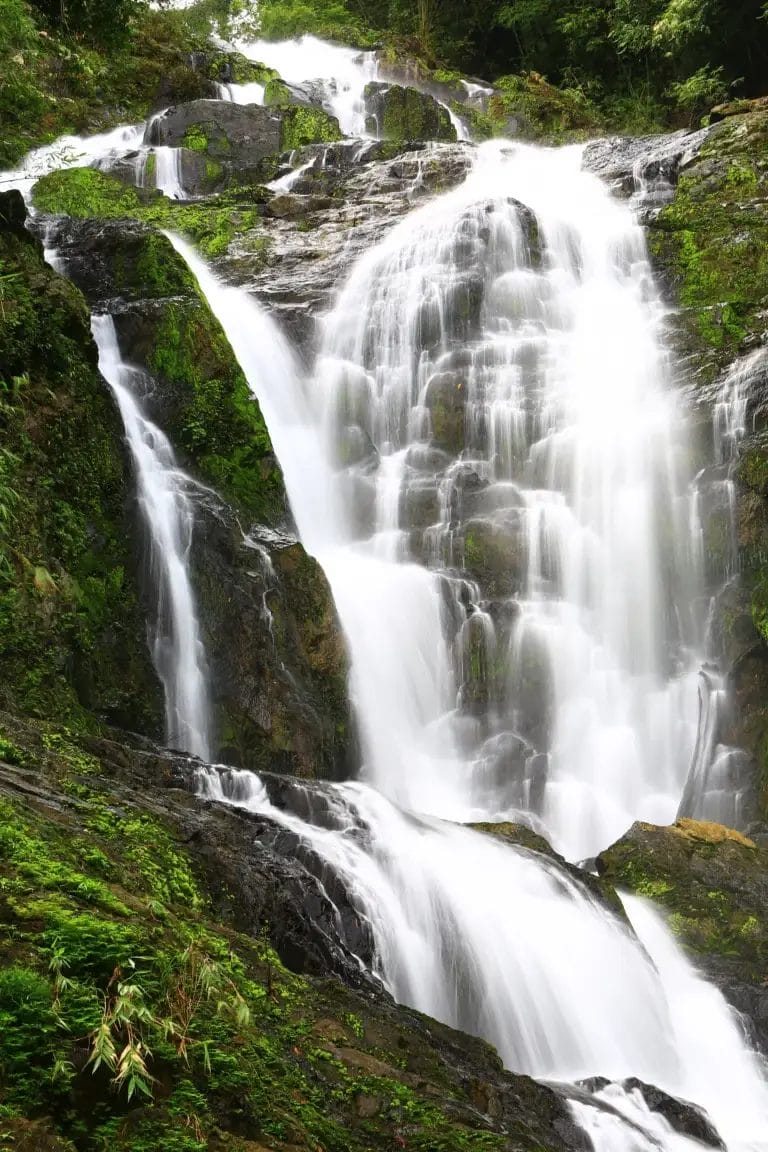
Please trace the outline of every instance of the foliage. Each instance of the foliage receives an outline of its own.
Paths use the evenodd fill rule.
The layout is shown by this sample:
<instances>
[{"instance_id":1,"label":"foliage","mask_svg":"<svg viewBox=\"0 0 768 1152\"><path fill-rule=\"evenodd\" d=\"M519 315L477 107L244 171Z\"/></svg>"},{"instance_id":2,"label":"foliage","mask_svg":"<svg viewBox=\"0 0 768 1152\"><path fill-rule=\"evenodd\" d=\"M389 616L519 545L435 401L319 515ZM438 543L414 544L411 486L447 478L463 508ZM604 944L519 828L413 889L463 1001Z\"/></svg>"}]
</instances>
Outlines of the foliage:
<instances>
[{"instance_id":1,"label":"foliage","mask_svg":"<svg viewBox=\"0 0 768 1152\"><path fill-rule=\"evenodd\" d=\"M428 61L492 79L502 74L539 73L556 86L581 91L621 126L623 116L638 126L653 127L660 119L688 121L705 111L735 84L748 94L759 95L768 64L768 39L763 0L596 0L437 0L331 0L311 5L300 0L261 0L260 9L263 31L269 38L309 31L369 41L377 35L393 39Z\"/></svg>"}]
</instances>

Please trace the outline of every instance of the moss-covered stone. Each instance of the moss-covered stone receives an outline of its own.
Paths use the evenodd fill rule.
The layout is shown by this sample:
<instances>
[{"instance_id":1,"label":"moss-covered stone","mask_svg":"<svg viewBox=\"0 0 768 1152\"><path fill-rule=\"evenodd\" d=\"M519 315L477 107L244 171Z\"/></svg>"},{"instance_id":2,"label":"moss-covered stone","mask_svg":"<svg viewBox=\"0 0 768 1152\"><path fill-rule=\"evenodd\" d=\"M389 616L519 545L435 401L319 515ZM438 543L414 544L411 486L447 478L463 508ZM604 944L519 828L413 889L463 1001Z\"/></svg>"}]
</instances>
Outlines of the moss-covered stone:
<instances>
[{"instance_id":1,"label":"moss-covered stone","mask_svg":"<svg viewBox=\"0 0 768 1152\"><path fill-rule=\"evenodd\" d=\"M156 732L160 723L160 693L150 666L135 581L137 565L124 512L131 483L123 448L121 422L98 372L96 348L91 340L88 309L79 291L44 264L42 249L29 233L2 226L8 210L0 210L0 482L0 648L3 672L0 682L0 701L6 707L90 726L104 719L139 731Z\"/></svg>"},{"instance_id":2,"label":"moss-covered stone","mask_svg":"<svg viewBox=\"0 0 768 1152\"><path fill-rule=\"evenodd\" d=\"M768 968L768 851L740 833L719 825L683 819L667 829L640 822L596 860L600 875L617 886L627 888L658 903L668 911L668 924L701 965L716 978L733 1002L749 1013L764 1043L768 1040L768 1015L765 1011L765 979Z\"/></svg>"},{"instance_id":3,"label":"moss-covered stone","mask_svg":"<svg viewBox=\"0 0 768 1152\"><path fill-rule=\"evenodd\" d=\"M90 168L72 168L51 173L40 179L33 188L33 202L37 209L48 214L69 216L75 219L134 219L185 235L194 241L205 256L213 258L224 255L236 236L240 237L258 224L262 207L269 199L269 192L257 185L247 189L233 188L209 201L190 203L170 200L158 193L127 187L116 176ZM162 262L158 262L153 273L147 264L146 271L154 276L164 277ZM261 248L265 253L268 243L266 237L260 237Z\"/></svg>"},{"instance_id":4,"label":"moss-covered stone","mask_svg":"<svg viewBox=\"0 0 768 1152\"><path fill-rule=\"evenodd\" d=\"M554 143L586 138L600 129L601 119L597 111L580 90L555 88L536 72L499 78L489 99L486 112L469 112L470 123L479 140L496 136L514 136Z\"/></svg>"},{"instance_id":5,"label":"moss-covered stone","mask_svg":"<svg viewBox=\"0 0 768 1152\"><path fill-rule=\"evenodd\" d=\"M376 82L367 84L365 90L365 101L368 130L384 139L398 143L427 140L435 140L451 142L456 140L456 132L447 109L431 96L414 88Z\"/></svg>"},{"instance_id":6,"label":"moss-covered stone","mask_svg":"<svg viewBox=\"0 0 768 1152\"><path fill-rule=\"evenodd\" d=\"M334 142L343 139L342 134L337 120L320 108L295 105L281 109L281 147L283 151L290 151L312 143Z\"/></svg>"},{"instance_id":7,"label":"moss-covered stone","mask_svg":"<svg viewBox=\"0 0 768 1152\"><path fill-rule=\"evenodd\" d=\"M763 330L763 313L768 301L768 219L764 191L768 177L768 110L733 115L714 127L693 161L680 176L673 202L661 212L653 225L651 244L653 252L679 296L689 328L689 342L702 343L708 351L705 367L710 379L751 342L752 337Z\"/></svg>"}]
</instances>

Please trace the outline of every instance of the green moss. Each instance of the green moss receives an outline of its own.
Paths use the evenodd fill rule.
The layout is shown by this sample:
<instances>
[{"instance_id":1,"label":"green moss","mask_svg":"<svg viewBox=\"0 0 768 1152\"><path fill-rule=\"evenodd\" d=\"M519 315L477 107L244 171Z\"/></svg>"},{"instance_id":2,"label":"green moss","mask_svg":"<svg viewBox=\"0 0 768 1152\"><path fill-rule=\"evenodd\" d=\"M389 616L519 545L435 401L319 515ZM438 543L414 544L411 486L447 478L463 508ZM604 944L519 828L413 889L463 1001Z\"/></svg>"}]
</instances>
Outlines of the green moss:
<instances>
[{"instance_id":1,"label":"green moss","mask_svg":"<svg viewBox=\"0 0 768 1152\"><path fill-rule=\"evenodd\" d=\"M88 168L74 168L51 173L38 181L33 188L33 202L40 211L82 218L131 218L188 235L206 257L215 258L225 253L233 239L255 226L259 219L257 205L268 198L268 194L258 187L248 189L246 198L242 190L232 189L211 201L199 203L187 203L170 200L158 193L144 193L126 186L114 176ZM148 290L163 282L165 275L162 256L151 269L149 253L146 268ZM223 168L216 160L207 159L206 172L212 181L220 177ZM267 240L261 237L262 250L266 248Z\"/></svg>"},{"instance_id":2,"label":"green moss","mask_svg":"<svg viewBox=\"0 0 768 1152\"><path fill-rule=\"evenodd\" d=\"M281 135L281 150L290 151L311 143L322 142L333 142L343 138L337 120L321 109L293 105L284 109L282 114Z\"/></svg>"},{"instance_id":3,"label":"green moss","mask_svg":"<svg viewBox=\"0 0 768 1152\"><path fill-rule=\"evenodd\" d=\"M35 1117L42 1133L68 1141L80 1152L200 1152L211 1147L323 1148L330 1152L388 1152L400 1138L424 1152L503 1149L512 1137L522 1152L546 1148L547 1091L522 1078L514 1083L525 1115L511 1121L512 1135L501 1135L484 1116L482 1083L468 1091L450 1060L439 1055L442 1033L455 1045L455 1034L359 996L334 981L313 982L288 972L265 940L246 937L215 918L194 863L162 820L112 801L104 777L87 777L84 797L53 819L0 796L0 1106L0 1116ZM146 1065L142 1089L131 1099L106 1066L95 1071L92 1058L98 1030L120 1043L140 1043ZM59 752L43 753L47 742L77 761L77 750L64 734L46 729L23 751L27 757L48 756L44 771L65 783L81 779ZM500 1065L492 1050L468 1038L492 1073L499 1076ZM91 856L84 864L82 837L71 833L85 821Z\"/></svg>"},{"instance_id":4,"label":"green moss","mask_svg":"<svg viewBox=\"0 0 768 1152\"><path fill-rule=\"evenodd\" d=\"M183 139L183 146L194 151L207 152L209 145L208 138L203 125L199 124L192 124L186 130Z\"/></svg>"},{"instance_id":5,"label":"green moss","mask_svg":"<svg viewBox=\"0 0 768 1152\"><path fill-rule=\"evenodd\" d=\"M598 131L602 125L602 118L595 107L579 89L555 88L536 72L517 75L502 76L496 82L496 88L489 100L486 113L469 113L472 124L476 126L480 138L509 135L511 130L513 135L556 143L583 138Z\"/></svg>"},{"instance_id":6,"label":"green moss","mask_svg":"<svg viewBox=\"0 0 768 1152\"><path fill-rule=\"evenodd\" d=\"M132 216L138 212L142 202L138 190L128 187L113 177L94 168L71 168L50 173L35 185L35 203L39 210L46 213L66 215L78 218L100 217L110 219Z\"/></svg>"},{"instance_id":7,"label":"green moss","mask_svg":"<svg viewBox=\"0 0 768 1152\"><path fill-rule=\"evenodd\" d=\"M702 148L699 159L680 177L674 200L657 218L652 246L655 256L668 270L677 287L690 329L689 341L709 349L706 372L712 376L745 346L750 336L762 330L762 313L768 298L768 219L760 195L768 160L768 114L759 111L751 114L732 117L716 127Z\"/></svg>"},{"instance_id":8,"label":"green moss","mask_svg":"<svg viewBox=\"0 0 768 1152\"><path fill-rule=\"evenodd\" d=\"M636 824L625 837L598 857L598 871L617 886L625 887L666 907L671 928L692 951L717 960L733 960L745 980L761 980L768 957L768 937L762 912L762 884L768 858L744 835L717 825L683 819L670 828L659 828L646 824Z\"/></svg>"},{"instance_id":9,"label":"green moss","mask_svg":"<svg viewBox=\"0 0 768 1152\"><path fill-rule=\"evenodd\" d=\"M291 92L287 85L279 76L275 75L268 80L265 86L264 99L264 105L268 107L285 107L290 106L293 102L293 97Z\"/></svg>"},{"instance_id":10,"label":"green moss","mask_svg":"<svg viewBox=\"0 0 768 1152\"><path fill-rule=\"evenodd\" d=\"M181 449L194 460L200 471L234 505L262 523L275 523L283 514L283 490L281 476L275 463L267 430L259 408L219 326L204 303L199 299L168 303L155 336L149 366L175 394L177 402L167 430Z\"/></svg>"}]
</instances>

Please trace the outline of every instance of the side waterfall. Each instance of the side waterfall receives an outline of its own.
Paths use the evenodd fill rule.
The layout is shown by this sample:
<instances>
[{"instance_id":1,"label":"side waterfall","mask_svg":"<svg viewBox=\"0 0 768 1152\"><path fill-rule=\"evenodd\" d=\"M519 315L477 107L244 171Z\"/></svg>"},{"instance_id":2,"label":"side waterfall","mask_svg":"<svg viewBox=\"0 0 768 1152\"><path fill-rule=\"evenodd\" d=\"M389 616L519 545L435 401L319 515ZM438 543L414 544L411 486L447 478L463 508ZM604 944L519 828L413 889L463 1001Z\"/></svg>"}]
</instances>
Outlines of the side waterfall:
<instances>
[{"instance_id":1,"label":"side waterfall","mask_svg":"<svg viewBox=\"0 0 768 1152\"><path fill-rule=\"evenodd\" d=\"M93 315L91 324L99 352L99 367L118 403L135 469L139 504L149 540L151 582L157 598L150 638L153 661L165 693L166 741L170 746L208 760L210 756L210 720L204 654L187 561L192 541L194 514L188 491L191 481L178 467L170 443L161 430L144 417L136 393L144 375L124 362L120 354L114 322L110 315Z\"/></svg>"},{"instance_id":2,"label":"side waterfall","mask_svg":"<svg viewBox=\"0 0 768 1152\"><path fill-rule=\"evenodd\" d=\"M659 919L636 900L627 905L640 940L553 861L450 823L513 817L541 828L575 859L598 851L638 817L665 823L675 818L698 734L697 676L704 650L707 612L685 435L657 333L664 315L638 226L597 180L581 171L579 149L554 151L496 143L482 147L467 183L409 215L357 263L324 325L316 370L305 378L275 324L244 289L223 284L185 242L171 236L223 326L268 421L302 539L325 567L352 652L354 694L364 741L363 782L328 787L320 804L307 792L296 815L273 808L257 776L217 768L201 772L202 793L263 812L302 835L345 881L374 935L379 975L397 999L495 1043L509 1067L550 1079L636 1076L706 1107L732 1152L765 1152L768 1111L765 1073L720 994L695 975ZM700 1147L649 1111L637 1094L614 1083L601 1094L610 1111L573 1104L598 1152L673 1152ZM468 527L514 546L518 584L487 600L471 575L473 544ZM411 516L415 497L427 491L436 514L419 527Z\"/></svg>"}]
</instances>

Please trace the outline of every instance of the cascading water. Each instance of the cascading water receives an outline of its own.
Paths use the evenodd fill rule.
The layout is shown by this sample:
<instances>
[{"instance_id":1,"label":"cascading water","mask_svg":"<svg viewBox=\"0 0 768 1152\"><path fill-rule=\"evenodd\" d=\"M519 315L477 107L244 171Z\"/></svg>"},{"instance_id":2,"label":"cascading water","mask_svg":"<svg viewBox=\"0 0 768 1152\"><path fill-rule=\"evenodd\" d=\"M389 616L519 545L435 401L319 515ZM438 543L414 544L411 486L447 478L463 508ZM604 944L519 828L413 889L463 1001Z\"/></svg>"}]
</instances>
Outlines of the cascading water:
<instances>
[{"instance_id":1,"label":"cascading water","mask_svg":"<svg viewBox=\"0 0 768 1152\"><path fill-rule=\"evenodd\" d=\"M165 694L166 740L170 746L208 760L210 756L210 720L203 648L186 559L193 540L194 512L188 493L191 480L178 469L171 445L160 429L143 416L136 392L144 376L122 360L113 319L108 315L93 315L92 330L99 352L99 368L117 399L136 473L139 504L149 537L152 586L158 598L153 621L152 655Z\"/></svg>"},{"instance_id":2,"label":"cascading water","mask_svg":"<svg viewBox=\"0 0 768 1152\"><path fill-rule=\"evenodd\" d=\"M234 46L246 57L276 70L284 81L290 84L307 85L318 84L318 94L326 101L331 112L338 120L343 134L353 136L366 135L365 120L364 91L366 84L376 79L379 66L374 52L363 52L306 35L291 41L246 40L236 41ZM248 102L241 86L229 86L232 99L243 104Z\"/></svg>"},{"instance_id":3,"label":"cascading water","mask_svg":"<svg viewBox=\"0 0 768 1152\"><path fill-rule=\"evenodd\" d=\"M355 554L390 566L393 578L375 582L329 567L342 618L355 617L349 630L359 694L376 681L369 708L362 708L367 778L407 806L459 819L508 813L521 806L522 781L535 765L541 818L557 846L574 858L588 856L622 833L634 818L673 820L697 736L696 681L702 628L694 609L701 591L692 542L682 423L664 383L665 363L656 334L662 311L646 259L642 232L596 179L580 171L579 150L548 151L492 144L484 148L465 185L413 214L358 263L325 325L316 396L332 456L352 462L339 474L351 520L374 526L360 537ZM435 518L425 534L434 575L396 561L420 558L418 536L408 521L409 504L431 493ZM502 595L477 593L460 571L483 567L496 538L503 557ZM418 733L403 717L403 685L420 683L428 680L416 694ZM469 680L456 655L464 648L482 672ZM472 705L480 692L489 698L482 717ZM495 617L513 619L495 630L483 626ZM403 650L396 641L409 631L417 639ZM433 607L428 614L417 588L426 588Z\"/></svg>"},{"instance_id":4,"label":"cascading water","mask_svg":"<svg viewBox=\"0 0 768 1152\"><path fill-rule=\"evenodd\" d=\"M344 883L373 930L379 974L397 998L495 1043L510 1067L551 1078L638 1076L710 1109L730 1150L766 1150L768 1104L762 1071L720 995L693 974L662 925L631 903L632 917L659 970L615 918L553 862L435 818L469 821L515 815L542 827L574 857L595 852L640 815L664 823L674 818L697 737L697 680L706 615L695 509L686 467L684 423L668 385L658 331L664 314L648 267L641 230L595 179L581 172L579 150L554 152L494 143L483 148L465 185L411 214L358 262L325 325L313 378L303 380L276 326L244 290L221 283L186 244L173 237L217 315L266 414L302 538L326 569L353 655L353 691L364 739L365 783L330 786L319 808L307 794L297 815L274 809L256 776L211 769L200 775L203 793L267 813L307 839ZM694 1149L632 1091L616 1083L601 1094L611 1111L573 1104L599 1152ZM482 540L501 540L505 566L490 597L472 572ZM746 1103L743 1107L717 1085L718 1049L714 1036L733 1052Z\"/></svg>"}]
</instances>

